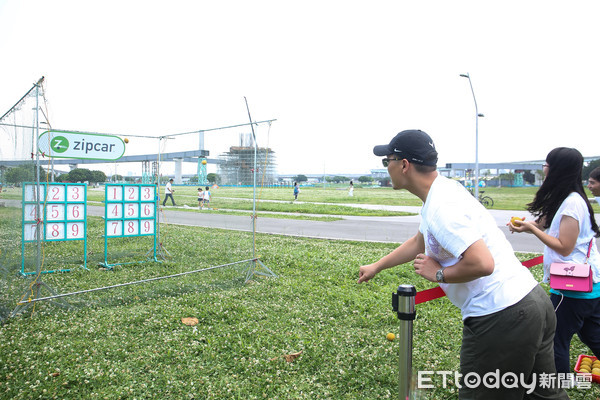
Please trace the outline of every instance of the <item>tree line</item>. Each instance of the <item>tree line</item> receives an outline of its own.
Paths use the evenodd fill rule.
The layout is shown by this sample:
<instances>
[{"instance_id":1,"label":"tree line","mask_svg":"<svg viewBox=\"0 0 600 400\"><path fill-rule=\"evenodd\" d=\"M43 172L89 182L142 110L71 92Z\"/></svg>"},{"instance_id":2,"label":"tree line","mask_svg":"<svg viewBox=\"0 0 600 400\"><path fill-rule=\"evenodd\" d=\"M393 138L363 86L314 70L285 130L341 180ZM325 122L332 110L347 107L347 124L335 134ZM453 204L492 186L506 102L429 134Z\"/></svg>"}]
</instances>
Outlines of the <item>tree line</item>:
<instances>
[{"instance_id":1,"label":"tree line","mask_svg":"<svg viewBox=\"0 0 600 400\"><path fill-rule=\"evenodd\" d=\"M54 177L54 181L59 182L87 182L94 183L105 182L107 178L104 172L97 170L92 170L81 168L76 168L67 173L64 173ZM36 179L35 166L31 165L23 165L9 168L3 168L2 173L3 179L6 184L19 185L24 182L34 182ZM39 177L40 181L52 181L52 180L45 168L39 167Z\"/></svg>"}]
</instances>

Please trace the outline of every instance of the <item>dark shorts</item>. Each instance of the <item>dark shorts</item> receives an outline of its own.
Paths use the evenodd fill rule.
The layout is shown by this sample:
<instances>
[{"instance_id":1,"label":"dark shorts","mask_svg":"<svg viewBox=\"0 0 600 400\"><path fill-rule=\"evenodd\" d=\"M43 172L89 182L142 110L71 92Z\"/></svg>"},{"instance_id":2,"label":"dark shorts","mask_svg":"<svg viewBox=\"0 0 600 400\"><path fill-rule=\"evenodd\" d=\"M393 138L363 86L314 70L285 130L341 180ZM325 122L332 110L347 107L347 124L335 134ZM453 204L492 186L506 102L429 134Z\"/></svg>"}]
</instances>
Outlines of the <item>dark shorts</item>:
<instances>
[{"instance_id":1,"label":"dark shorts","mask_svg":"<svg viewBox=\"0 0 600 400\"><path fill-rule=\"evenodd\" d=\"M459 399L503 400L522 399L568 399L566 392L556 386L548 388L531 382L540 383L540 374L556 374L554 359L553 344L556 319L552 305L544 289L538 285L519 302L505 309L486 316L468 318L464 321L463 332L463 341L461 349L461 371L463 378L462 387L459 391ZM485 375L489 377L488 383L476 385L477 378L483 379ZM525 386L510 380L512 375L524 380ZM496 377L507 379L505 384L494 382ZM471 387L463 380L471 376Z\"/></svg>"}]
</instances>

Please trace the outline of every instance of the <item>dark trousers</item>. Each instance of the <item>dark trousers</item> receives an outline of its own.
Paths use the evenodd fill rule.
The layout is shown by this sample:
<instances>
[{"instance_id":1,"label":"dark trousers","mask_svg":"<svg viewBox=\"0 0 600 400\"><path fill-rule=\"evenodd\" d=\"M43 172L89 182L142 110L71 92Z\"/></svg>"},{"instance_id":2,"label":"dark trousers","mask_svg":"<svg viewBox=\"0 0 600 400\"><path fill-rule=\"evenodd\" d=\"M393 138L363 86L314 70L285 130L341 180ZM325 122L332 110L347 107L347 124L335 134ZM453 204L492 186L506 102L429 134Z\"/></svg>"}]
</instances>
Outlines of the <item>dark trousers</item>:
<instances>
[{"instance_id":1,"label":"dark trousers","mask_svg":"<svg viewBox=\"0 0 600 400\"><path fill-rule=\"evenodd\" d=\"M562 389L540 385L540 374L556 374L553 348L556 319L552 305L544 289L537 285L530 293L517 303L505 309L486 316L467 318L464 322L461 352L461 372L465 378L470 372L480 376L499 370L499 375L514 374L523 377L528 384L535 378L537 384L532 392L528 394L526 388L521 386L513 388L501 386L495 388L482 385L470 389L463 381L459 394L459 399L493 400L550 399L569 399L567 393Z\"/></svg>"},{"instance_id":2,"label":"dark trousers","mask_svg":"<svg viewBox=\"0 0 600 400\"><path fill-rule=\"evenodd\" d=\"M574 372L570 367L570 356L569 351L571 340L574 334L577 334L583 343L589 347L596 357L600 357L600 298L592 299L580 299L565 297L561 300L561 295L551 294L550 298L555 307L560 303L556 310L557 326L554 341L555 360L557 371L567 373Z\"/></svg>"},{"instance_id":3,"label":"dark trousers","mask_svg":"<svg viewBox=\"0 0 600 400\"><path fill-rule=\"evenodd\" d=\"M167 193L169 194L165 194L165 197L162 204L164 205L162 206L164 206L168 198L170 198L172 202L172 205L175 206L174 198L173 197L172 193Z\"/></svg>"}]
</instances>

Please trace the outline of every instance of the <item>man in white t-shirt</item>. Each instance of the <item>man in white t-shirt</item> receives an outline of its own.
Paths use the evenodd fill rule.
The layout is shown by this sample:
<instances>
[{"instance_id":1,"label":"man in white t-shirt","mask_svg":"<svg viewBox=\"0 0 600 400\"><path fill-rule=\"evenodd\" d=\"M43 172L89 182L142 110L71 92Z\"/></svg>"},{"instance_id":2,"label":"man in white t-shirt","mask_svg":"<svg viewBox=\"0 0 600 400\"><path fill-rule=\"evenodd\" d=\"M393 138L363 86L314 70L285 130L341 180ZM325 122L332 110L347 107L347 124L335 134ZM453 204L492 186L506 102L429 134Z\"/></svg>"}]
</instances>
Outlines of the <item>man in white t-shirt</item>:
<instances>
[{"instance_id":1,"label":"man in white t-shirt","mask_svg":"<svg viewBox=\"0 0 600 400\"><path fill-rule=\"evenodd\" d=\"M175 206L176 205L174 201L173 194L174 190L172 187L173 180L171 177L165 186L165 197L162 204L165 206L165 204L168 198L170 197L173 206Z\"/></svg>"},{"instance_id":2,"label":"man in white t-shirt","mask_svg":"<svg viewBox=\"0 0 600 400\"><path fill-rule=\"evenodd\" d=\"M374 155L384 156L383 165L387 167L394 189L406 189L423 201L419 231L411 238L389 254L372 264L360 266L358 283L367 282L382 270L413 261L415 272L431 282L439 282L451 302L461 309L464 327L461 351L461 374L468 377L494 377L496 371L498 379L514 374L526 384L504 382L472 384L468 379L462 382L459 391L459 399L523 399L532 389L531 398L568 399L567 392L555 385L544 385L543 374L556 374L553 351L553 340L556 322L553 307L545 291L541 288L528 270L518 261L510 244L487 210L461 184L437 174L437 152L432 139L424 131L408 130L397 134L389 144L374 147Z\"/></svg>"}]
</instances>

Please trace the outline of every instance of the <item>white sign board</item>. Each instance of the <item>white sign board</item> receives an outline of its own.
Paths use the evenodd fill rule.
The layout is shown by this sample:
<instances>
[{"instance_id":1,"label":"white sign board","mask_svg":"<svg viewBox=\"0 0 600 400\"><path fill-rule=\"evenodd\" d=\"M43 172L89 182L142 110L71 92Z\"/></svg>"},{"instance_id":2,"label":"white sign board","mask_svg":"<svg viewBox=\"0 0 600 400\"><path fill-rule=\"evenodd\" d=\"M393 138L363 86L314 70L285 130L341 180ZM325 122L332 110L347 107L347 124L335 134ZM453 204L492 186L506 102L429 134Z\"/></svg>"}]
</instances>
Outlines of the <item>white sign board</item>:
<instances>
[{"instance_id":1,"label":"white sign board","mask_svg":"<svg viewBox=\"0 0 600 400\"><path fill-rule=\"evenodd\" d=\"M87 159L104 160L116 160L122 157L125 151L125 144L120 137L111 135L97 134L76 132L54 131L46 131L39 136L38 141L38 148L45 156L59 158Z\"/></svg>"}]
</instances>

